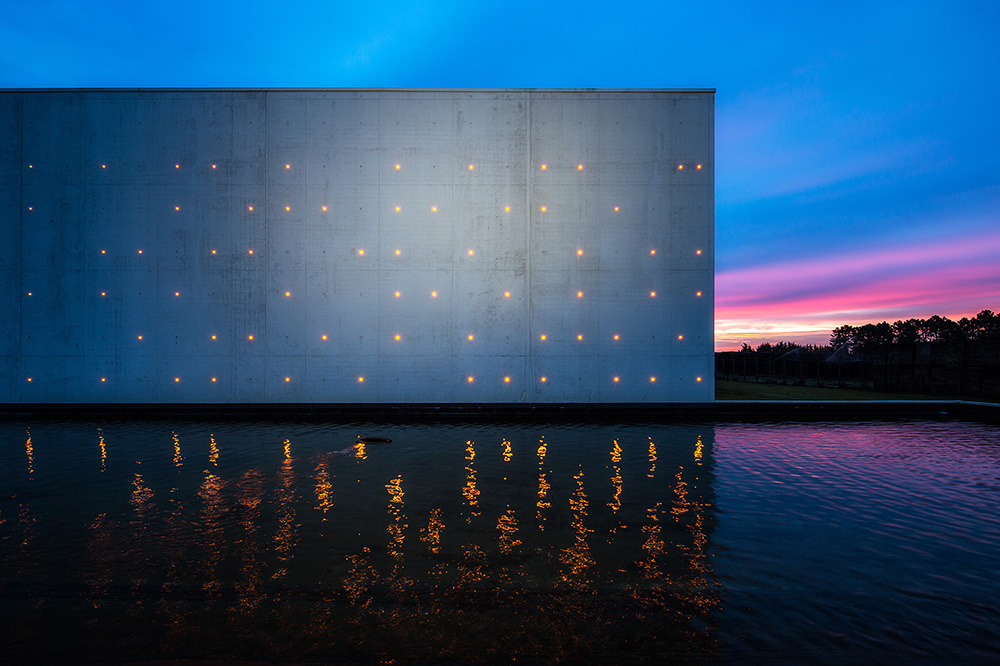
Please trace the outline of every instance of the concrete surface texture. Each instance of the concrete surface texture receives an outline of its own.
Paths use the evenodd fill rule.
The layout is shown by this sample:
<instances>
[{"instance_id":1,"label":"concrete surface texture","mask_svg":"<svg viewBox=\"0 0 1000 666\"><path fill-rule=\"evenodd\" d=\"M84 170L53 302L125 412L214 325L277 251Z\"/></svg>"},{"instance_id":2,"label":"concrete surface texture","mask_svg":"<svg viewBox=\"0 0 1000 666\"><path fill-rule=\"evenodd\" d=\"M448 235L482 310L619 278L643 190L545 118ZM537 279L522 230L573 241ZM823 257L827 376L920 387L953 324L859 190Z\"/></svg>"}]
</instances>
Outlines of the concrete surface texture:
<instances>
[{"instance_id":1,"label":"concrete surface texture","mask_svg":"<svg viewBox=\"0 0 1000 666\"><path fill-rule=\"evenodd\" d=\"M0 402L245 403L565 403L709 401L713 399L714 91L359 90L0 91L0 286Z\"/></svg>"}]
</instances>

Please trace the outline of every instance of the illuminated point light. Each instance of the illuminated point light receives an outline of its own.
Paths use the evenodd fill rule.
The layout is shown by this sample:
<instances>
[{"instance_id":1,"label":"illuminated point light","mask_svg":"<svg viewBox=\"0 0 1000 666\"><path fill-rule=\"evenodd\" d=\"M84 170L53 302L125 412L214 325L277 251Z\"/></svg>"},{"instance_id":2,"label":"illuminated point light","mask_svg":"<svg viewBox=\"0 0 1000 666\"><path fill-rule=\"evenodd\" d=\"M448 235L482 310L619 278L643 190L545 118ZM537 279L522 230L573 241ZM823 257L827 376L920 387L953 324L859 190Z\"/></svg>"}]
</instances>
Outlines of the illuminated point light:
<instances>
[{"instance_id":1,"label":"illuminated point light","mask_svg":"<svg viewBox=\"0 0 1000 666\"><path fill-rule=\"evenodd\" d=\"M547 207L545 206L541 206L540 209L541 212L543 213L547 211Z\"/></svg>"},{"instance_id":2,"label":"illuminated point light","mask_svg":"<svg viewBox=\"0 0 1000 666\"><path fill-rule=\"evenodd\" d=\"M578 171L582 171L583 169L583 164L578 164L577 167Z\"/></svg>"},{"instance_id":3,"label":"illuminated point light","mask_svg":"<svg viewBox=\"0 0 1000 666\"><path fill-rule=\"evenodd\" d=\"M697 291L696 293L696 297L700 297L702 296L702 292L701 291Z\"/></svg>"},{"instance_id":4,"label":"illuminated point light","mask_svg":"<svg viewBox=\"0 0 1000 666\"><path fill-rule=\"evenodd\" d=\"M505 291L504 294L504 298L510 298L511 294L509 291Z\"/></svg>"},{"instance_id":5,"label":"illuminated point light","mask_svg":"<svg viewBox=\"0 0 1000 666\"><path fill-rule=\"evenodd\" d=\"M580 256L582 256L584 253L583 249L578 249L577 251L577 255Z\"/></svg>"},{"instance_id":6,"label":"illuminated point light","mask_svg":"<svg viewBox=\"0 0 1000 666\"><path fill-rule=\"evenodd\" d=\"M547 377L545 376L540 377L540 383L546 383L547 381Z\"/></svg>"},{"instance_id":7,"label":"illuminated point light","mask_svg":"<svg viewBox=\"0 0 1000 666\"><path fill-rule=\"evenodd\" d=\"M286 164L285 167L286 170L288 170L292 167L291 166L290 164Z\"/></svg>"},{"instance_id":8,"label":"illuminated point light","mask_svg":"<svg viewBox=\"0 0 1000 666\"><path fill-rule=\"evenodd\" d=\"M432 212L437 212L437 206L432 206L431 209Z\"/></svg>"},{"instance_id":9,"label":"illuminated point light","mask_svg":"<svg viewBox=\"0 0 1000 666\"><path fill-rule=\"evenodd\" d=\"M218 335L215 334L211 335L211 340L215 341L216 339L217 341L217 336Z\"/></svg>"},{"instance_id":10,"label":"illuminated point light","mask_svg":"<svg viewBox=\"0 0 1000 666\"><path fill-rule=\"evenodd\" d=\"M141 249L139 249L138 252L139 255L142 255L143 254L143 250Z\"/></svg>"},{"instance_id":11,"label":"illuminated point light","mask_svg":"<svg viewBox=\"0 0 1000 666\"><path fill-rule=\"evenodd\" d=\"M511 209L509 205L507 206L505 206L504 211L506 212L510 212Z\"/></svg>"},{"instance_id":12,"label":"illuminated point light","mask_svg":"<svg viewBox=\"0 0 1000 666\"><path fill-rule=\"evenodd\" d=\"M175 169L179 169L180 167L180 165L179 164L175 164Z\"/></svg>"},{"instance_id":13,"label":"illuminated point light","mask_svg":"<svg viewBox=\"0 0 1000 666\"><path fill-rule=\"evenodd\" d=\"M358 256L363 256L364 254L364 249L358 249L357 252Z\"/></svg>"},{"instance_id":14,"label":"illuminated point light","mask_svg":"<svg viewBox=\"0 0 1000 666\"><path fill-rule=\"evenodd\" d=\"M438 294L436 291L432 291L431 294L431 298L437 298Z\"/></svg>"},{"instance_id":15,"label":"illuminated point light","mask_svg":"<svg viewBox=\"0 0 1000 666\"><path fill-rule=\"evenodd\" d=\"M473 383L474 381L474 377L472 376L468 376L467 378L467 382L469 383Z\"/></svg>"},{"instance_id":16,"label":"illuminated point light","mask_svg":"<svg viewBox=\"0 0 1000 666\"><path fill-rule=\"evenodd\" d=\"M362 376L360 376L357 378L357 382L359 383L363 383L365 380L366 379Z\"/></svg>"},{"instance_id":17,"label":"illuminated point light","mask_svg":"<svg viewBox=\"0 0 1000 666\"><path fill-rule=\"evenodd\" d=\"M106 254L106 250L103 250L102 248L101 253L102 255Z\"/></svg>"},{"instance_id":18,"label":"illuminated point light","mask_svg":"<svg viewBox=\"0 0 1000 666\"><path fill-rule=\"evenodd\" d=\"M583 340L583 336L582 334L578 334L576 337L576 338L578 341L582 341Z\"/></svg>"},{"instance_id":19,"label":"illuminated point light","mask_svg":"<svg viewBox=\"0 0 1000 666\"><path fill-rule=\"evenodd\" d=\"M684 165L683 164L679 164L677 168L678 170L682 170L684 169Z\"/></svg>"},{"instance_id":20,"label":"illuminated point light","mask_svg":"<svg viewBox=\"0 0 1000 666\"><path fill-rule=\"evenodd\" d=\"M106 297L106 292L104 292L102 291L100 295L103 297Z\"/></svg>"},{"instance_id":21,"label":"illuminated point light","mask_svg":"<svg viewBox=\"0 0 1000 666\"><path fill-rule=\"evenodd\" d=\"M677 337L678 340L683 340L684 337L683 334L679 334Z\"/></svg>"},{"instance_id":22,"label":"illuminated point light","mask_svg":"<svg viewBox=\"0 0 1000 666\"><path fill-rule=\"evenodd\" d=\"M248 211L252 212L254 210L254 206L250 205L249 207L248 205Z\"/></svg>"},{"instance_id":23,"label":"illuminated point light","mask_svg":"<svg viewBox=\"0 0 1000 666\"><path fill-rule=\"evenodd\" d=\"M175 292L175 297L179 297L180 295L180 293L179 292Z\"/></svg>"},{"instance_id":24,"label":"illuminated point light","mask_svg":"<svg viewBox=\"0 0 1000 666\"><path fill-rule=\"evenodd\" d=\"M615 211L613 212L619 212L619 207L617 206L615 206L613 210Z\"/></svg>"},{"instance_id":25,"label":"illuminated point light","mask_svg":"<svg viewBox=\"0 0 1000 666\"><path fill-rule=\"evenodd\" d=\"M102 164L101 167L102 169L106 169L106 165L104 164Z\"/></svg>"},{"instance_id":26,"label":"illuminated point light","mask_svg":"<svg viewBox=\"0 0 1000 666\"><path fill-rule=\"evenodd\" d=\"M655 298L656 296L656 291L651 291L649 294L651 298Z\"/></svg>"},{"instance_id":27,"label":"illuminated point light","mask_svg":"<svg viewBox=\"0 0 1000 666\"><path fill-rule=\"evenodd\" d=\"M212 164L211 167L212 169L216 169L217 167L217 165L216 164Z\"/></svg>"},{"instance_id":28,"label":"illuminated point light","mask_svg":"<svg viewBox=\"0 0 1000 666\"><path fill-rule=\"evenodd\" d=\"M579 298L582 298L584 294L583 293L582 291L578 291L576 295L578 299Z\"/></svg>"},{"instance_id":29,"label":"illuminated point light","mask_svg":"<svg viewBox=\"0 0 1000 666\"><path fill-rule=\"evenodd\" d=\"M33 165L29 164L28 167L30 169L34 168L33 167Z\"/></svg>"},{"instance_id":30,"label":"illuminated point light","mask_svg":"<svg viewBox=\"0 0 1000 666\"><path fill-rule=\"evenodd\" d=\"M547 335L545 334L541 334L539 337L540 340L543 341L547 340Z\"/></svg>"},{"instance_id":31,"label":"illuminated point light","mask_svg":"<svg viewBox=\"0 0 1000 666\"><path fill-rule=\"evenodd\" d=\"M473 249L469 249L468 251L468 255L471 256L475 255L474 254L474 250Z\"/></svg>"},{"instance_id":32,"label":"illuminated point light","mask_svg":"<svg viewBox=\"0 0 1000 666\"><path fill-rule=\"evenodd\" d=\"M696 382L700 382L702 381L702 377L698 376L700 377L696 377L695 380Z\"/></svg>"},{"instance_id":33,"label":"illuminated point light","mask_svg":"<svg viewBox=\"0 0 1000 666\"><path fill-rule=\"evenodd\" d=\"M29 211L33 211L33 207L31 206L29 206L28 209Z\"/></svg>"},{"instance_id":34,"label":"illuminated point light","mask_svg":"<svg viewBox=\"0 0 1000 666\"><path fill-rule=\"evenodd\" d=\"M31 383L33 381L31 377L29 377L25 380L29 383Z\"/></svg>"},{"instance_id":35,"label":"illuminated point light","mask_svg":"<svg viewBox=\"0 0 1000 666\"><path fill-rule=\"evenodd\" d=\"M397 163L396 165L395 163L394 169L397 171L401 170L401 165Z\"/></svg>"},{"instance_id":36,"label":"illuminated point light","mask_svg":"<svg viewBox=\"0 0 1000 666\"><path fill-rule=\"evenodd\" d=\"M400 256L401 255L401 251L400 249L396 249L394 252L394 253L396 256Z\"/></svg>"},{"instance_id":37,"label":"illuminated point light","mask_svg":"<svg viewBox=\"0 0 1000 666\"><path fill-rule=\"evenodd\" d=\"M29 292L31 291L27 292L27 296L31 297L32 295L33 297L33 292Z\"/></svg>"},{"instance_id":38,"label":"illuminated point light","mask_svg":"<svg viewBox=\"0 0 1000 666\"><path fill-rule=\"evenodd\" d=\"M286 212L290 212L290 206L286 206L285 209Z\"/></svg>"},{"instance_id":39,"label":"illuminated point light","mask_svg":"<svg viewBox=\"0 0 1000 666\"><path fill-rule=\"evenodd\" d=\"M138 335L137 338L137 340L142 341L143 339L143 335Z\"/></svg>"},{"instance_id":40,"label":"illuminated point light","mask_svg":"<svg viewBox=\"0 0 1000 666\"><path fill-rule=\"evenodd\" d=\"M503 380L505 384L506 383L510 383L511 379L511 377L509 376L505 376Z\"/></svg>"},{"instance_id":41,"label":"illuminated point light","mask_svg":"<svg viewBox=\"0 0 1000 666\"><path fill-rule=\"evenodd\" d=\"M474 340L474 336L473 334L469 334L467 337L467 338L469 341L473 341Z\"/></svg>"},{"instance_id":42,"label":"illuminated point light","mask_svg":"<svg viewBox=\"0 0 1000 666\"><path fill-rule=\"evenodd\" d=\"M651 383L655 383L656 382L656 378L655 376L651 376L649 379L649 380Z\"/></svg>"},{"instance_id":43,"label":"illuminated point light","mask_svg":"<svg viewBox=\"0 0 1000 666\"><path fill-rule=\"evenodd\" d=\"M547 170L547 164L544 164L544 163L540 165L540 169L544 171L545 170Z\"/></svg>"},{"instance_id":44,"label":"illuminated point light","mask_svg":"<svg viewBox=\"0 0 1000 666\"><path fill-rule=\"evenodd\" d=\"M284 294L284 295L286 298L291 296L291 292L290 291L286 291Z\"/></svg>"},{"instance_id":45,"label":"illuminated point light","mask_svg":"<svg viewBox=\"0 0 1000 666\"><path fill-rule=\"evenodd\" d=\"M179 377L175 377L174 379L175 383L179 383L180 382L180 378Z\"/></svg>"},{"instance_id":46,"label":"illuminated point light","mask_svg":"<svg viewBox=\"0 0 1000 666\"><path fill-rule=\"evenodd\" d=\"M474 169L474 165L469 163L468 168L470 171Z\"/></svg>"},{"instance_id":47,"label":"illuminated point light","mask_svg":"<svg viewBox=\"0 0 1000 666\"><path fill-rule=\"evenodd\" d=\"M656 250L655 249L651 249L650 251L650 255L652 256L656 254Z\"/></svg>"},{"instance_id":48,"label":"illuminated point light","mask_svg":"<svg viewBox=\"0 0 1000 666\"><path fill-rule=\"evenodd\" d=\"M320 336L322 341L327 341L328 337L328 335L324 334Z\"/></svg>"},{"instance_id":49,"label":"illuminated point light","mask_svg":"<svg viewBox=\"0 0 1000 666\"><path fill-rule=\"evenodd\" d=\"M327 212L328 210L328 206L324 205L320 207L322 212Z\"/></svg>"},{"instance_id":50,"label":"illuminated point light","mask_svg":"<svg viewBox=\"0 0 1000 666\"><path fill-rule=\"evenodd\" d=\"M701 164L697 164L696 167L697 170L701 170L702 169L702 165Z\"/></svg>"},{"instance_id":51,"label":"illuminated point light","mask_svg":"<svg viewBox=\"0 0 1000 666\"><path fill-rule=\"evenodd\" d=\"M100 380L103 383L107 382L105 377L101 377Z\"/></svg>"},{"instance_id":52,"label":"illuminated point light","mask_svg":"<svg viewBox=\"0 0 1000 666\"><path fill-rule=\"evenodd\" d=\"M702 250L701 249L697 249L695 253L696 255L700 255L702 254Z\"/></svg>"},{"instance_id":53,"label":"illuminated point light","mask_svg":"<svg viewBox=\"0 0 1000 666\"><path fill-rule=\"evenodd\" d=\"M396 298L400 298L401 297L401 293L400 291L396 291L395 290L394 295Z\"/></svg>"},{"instance_id":54,"label":"illuminated point light","mask_svg":"<svg viewBox=\"0 0 1000 666\"><path fill-rule=\"evenodd\" d=\"M175 206L175 211L179 211L180 209L180 207L179 206Z\"/></svg>"},{"instance_id":55,"label":"illuminated point light","mask_svg":"<svg viewBox=\"0 0 1000 666\"><path fill-rule=\"evenodd\" d=\"M254 254L254 250L253 249L249 249L248 252L249 255L253 255Z\"/></svg>"},{"instance_id":56,"label":"illuminated point light","mask_svg":"<svg viewBox=\"0 0 1000 666\"><path fill-rule=\"evenodd\" d=\"M621 379L617 376L614 376L612 380L614 383L618 383L620 380Z\"/></svg>"},{"instance_id":57,"label":"illuminated point light","mask_svg":"<svg viewBox=\"0 0 1000 666\"><path fill-rule=\"evenodd\" d=\"M291 382L290 381L290 377L285 377L284 381L287 383Z\"/></svg>"},{"instance_id":58,"label":"illuminated point light","mask_svg":"<svg viewBox=\"0 0 1000 666\"><path fill-rule=\"evenodd\" d=\"M401 207L400 206L396 206L395 208L395 212L397 212L397 213L401 211Z\"/></svg>"},{"instance_id":59,"label":"illuminated point light","mask_svg":"<svg viewBox=\"0 0 1000 666\"><path fill-rule=\"evenodd\" d=\"M613 336L613 340L616 341L617 341L620 339L620 335L618 334L614 334Z\"/></svg>"},{"instance_id":60,"label":"illuminated point light","mask_svg":"<svg viewBox=\"0 0 1000 666\"><path fill-rule=\"evenodd\" d=\"M401 335L399 334L395 334L394 336L394 340L398 342L399 341L401 340Z\"/></svg>"},{"instance_id":61,"label":"illuminated point light","mask_svg":"<svg viewBox=\"0 0 1000 666\"><path fill-rule=\"evenodd\" d=\"M247 341L252 341L254 340L254 336L253 334L249 334L247 339L249 340Z\"/></svg>"},{"instance_id":62,"label":"illuminated point light","mask_svg":"<svg viewBox=\"0 0 1000 666\"><path fill-rule=\"evenodd\" d=\"M212 383L216 383L217 382L217 378L216 377L212 377L211 380Z\"/></svg>"},{"instance_id":63,"label":"illuminated point light","mask_svg":"<svg viewBox=\"0 0 1000 666\"><path fill-rule=\"evenodd\" d=\"M217 250L214 249L210 251L212 255L216 255L217 254Z\"/></svg>"}]
</instances>

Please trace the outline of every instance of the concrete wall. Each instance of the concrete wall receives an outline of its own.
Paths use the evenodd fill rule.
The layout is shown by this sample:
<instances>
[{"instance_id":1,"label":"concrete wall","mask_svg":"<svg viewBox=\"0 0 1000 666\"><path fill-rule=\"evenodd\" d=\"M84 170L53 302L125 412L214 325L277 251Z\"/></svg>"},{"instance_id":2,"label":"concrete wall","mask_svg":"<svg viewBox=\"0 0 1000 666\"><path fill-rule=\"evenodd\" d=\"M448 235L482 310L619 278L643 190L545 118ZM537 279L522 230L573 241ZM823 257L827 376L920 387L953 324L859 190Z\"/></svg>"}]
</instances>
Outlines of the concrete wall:
<instances>
[{"instance_id":1,"label":"concrete wall","mask_svg":"<svg viewBox=\"0 0 1000 666\"><path fill-rule=\"evenodd\" d=\"M710 91L256 91L0 91L0 289L0 402L456 402L661 402L713 400L714 94Z\"/></svg>"}]
</instances>

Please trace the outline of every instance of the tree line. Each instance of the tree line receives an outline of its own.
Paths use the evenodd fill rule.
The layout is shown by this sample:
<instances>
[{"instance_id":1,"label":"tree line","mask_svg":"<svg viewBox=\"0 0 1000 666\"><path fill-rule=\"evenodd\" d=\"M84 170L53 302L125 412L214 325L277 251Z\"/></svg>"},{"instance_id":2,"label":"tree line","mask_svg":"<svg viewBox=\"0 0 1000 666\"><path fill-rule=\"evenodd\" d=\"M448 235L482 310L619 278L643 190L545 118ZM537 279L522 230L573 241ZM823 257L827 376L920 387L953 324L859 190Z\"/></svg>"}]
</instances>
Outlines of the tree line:
<instances>
[{"instance_id":1,"label":"tree line","mask_svg":"<svg viewBox=\"0 0 1000 666\"><path fill-rule=\"evenodd\" d=\"M956 321L937 315L924 319L914 318L892 322L871 323L855 326L846 324L832 330L829 346L801 345L791 342L763 343L754 348L744 342L740 352L777 353L788 353L796 350L810 352L839 352L852 355L912 347L921 343L942 343L946 346L958 346L966 342L981 341L1000 342L1000 316L987 308L972 317L964 317Z\"/></svg>"}]
</instances>

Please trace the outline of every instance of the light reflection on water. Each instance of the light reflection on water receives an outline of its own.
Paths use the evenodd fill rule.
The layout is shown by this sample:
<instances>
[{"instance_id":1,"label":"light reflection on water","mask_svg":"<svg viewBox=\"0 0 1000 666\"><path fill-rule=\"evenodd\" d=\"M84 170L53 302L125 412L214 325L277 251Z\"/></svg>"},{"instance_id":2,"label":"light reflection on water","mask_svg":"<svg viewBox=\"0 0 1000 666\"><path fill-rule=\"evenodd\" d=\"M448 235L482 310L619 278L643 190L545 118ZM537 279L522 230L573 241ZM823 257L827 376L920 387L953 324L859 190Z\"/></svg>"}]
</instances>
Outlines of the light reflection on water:
<instances>
[{"instance_id":1,"label":"light reflection on water","mask_svg":"<svg viewBox=\"0 0 1000 666\"><path fill-rule=\"evenodd\" d=\"M0 660L212 659L456 661L662 660L697 661L781 657L834 662L877 655L1000 657L998 559L1000 540L1000 440L996 427L953 423L738 425L397 425L229 424L178 422L0 424L0 620L14 639L0 644ZM391 436L392 444L353 444L357 435Z\"/></svg>"}]
</instances>

